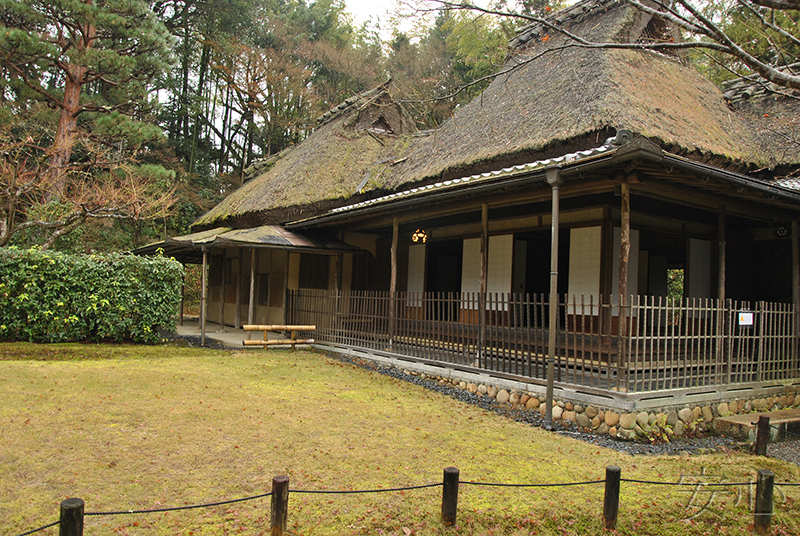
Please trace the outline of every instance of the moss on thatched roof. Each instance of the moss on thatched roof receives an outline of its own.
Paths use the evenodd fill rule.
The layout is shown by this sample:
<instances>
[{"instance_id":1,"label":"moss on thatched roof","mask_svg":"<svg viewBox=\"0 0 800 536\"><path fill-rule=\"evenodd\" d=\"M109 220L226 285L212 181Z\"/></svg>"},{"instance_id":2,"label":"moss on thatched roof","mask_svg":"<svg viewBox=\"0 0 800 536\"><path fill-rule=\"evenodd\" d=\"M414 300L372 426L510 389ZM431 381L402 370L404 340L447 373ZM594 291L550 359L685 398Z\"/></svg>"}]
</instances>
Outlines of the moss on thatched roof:
<instances>
[{"instance_id":1,"label":"moss on thatched roof","mask_svg":"<svg viewBox=\"0 0 800 536\"><path fill-rule=\"evenodd\" d=\"M737 113L747 124L763 152L768 155L770 168L796 168L800 162L800 107L800 90L791 90L777 86L757 76L751 76L730 81L723 84L726 99ZM790 66L794 69L800 68L800 63Z\"/></svg>"},{"instance_id":2,"label":"moss on thatched roof","mask_svg":"<svg viewBox=\"0 0 800 536\"><path fill-rule=\"evenodd\" d=\"M738 167L766 164L767 158L754 142L744 122L728 109L719 90L695 70L680 63L677 59L653 52L630 50L591 49L572 47L544 53L566 43L565 39L541 29L526 31L527 39L516 42L520 47L507 63L505 69L518 65L514 70L496 78L483 94L461 109L432 137L415 152L389 186L394 188L428 178L452 178L475 166L487 168L494 162L503 165L515 164L563 145L583 142L589 146L597 145L607 133L623 128L639 133L659 142L672 151L715 161L727 161ZM564 27L595 42L637 40L637 31L646 26L645 15L622 3L604 2L602 10L588 11L572 8L582 16L565 19Z\"/></svg>"},{"instance_id":3,"label":"moss on thatched roof","mask_svg":"<svg viewBox=\"0 0 800 536\"><path fill-rule=\"evenodd\" d=\"M770 165L771 159L766 148L756 142L747 123L729 109L719 90L699 73L671 57L648 51L579 48L543 27L534 25L525 29L514 41L504 72L498 76L480 96L458 110L438 131L426 137L379 136L364 129L379 116L373 105L396 109L385 90L345 102L325 116L319 128L306 140L259 171L259 175L198 221L200 227L226 223L239 227L246 217L248 226L303 219L326 210L385 193L528 162L597 146L619 129L627 129L650 138L675 154L740 171ZM563 27L594 42L633 42L654 36L652 19L621 0L585 0L554 16Z\"/></svg>"},{"instance_id":4,"label":"moss on thatched roof","mask_svg":"<svg viewBox=\"0 0 800 536\"><path fill-rule=\"evenodd\" d=\"M384 188L385 172L408 151L411 136L402 133L407 130L413 130L404 114L383 87L383 91L370 91L323 116L320 126L303 142L265 161L256 176L199 219L194 225L200 228L227 222L239 227L283 222L308 213L314 206L324 210L331 199L346 200L366 190Z\"/></svg>"}]
</instances>

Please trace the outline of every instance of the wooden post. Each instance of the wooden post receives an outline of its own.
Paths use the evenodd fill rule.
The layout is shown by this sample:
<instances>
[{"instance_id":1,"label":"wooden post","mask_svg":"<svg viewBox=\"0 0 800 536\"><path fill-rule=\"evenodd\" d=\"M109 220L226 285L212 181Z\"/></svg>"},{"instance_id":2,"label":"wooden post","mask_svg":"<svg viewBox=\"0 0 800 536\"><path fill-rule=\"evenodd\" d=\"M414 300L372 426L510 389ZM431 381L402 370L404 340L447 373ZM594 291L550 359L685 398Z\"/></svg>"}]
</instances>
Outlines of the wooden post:
<instances>
[{"instance_id":1,"label":"wooden post","mask_svg":"<svg viewBox=\"0 0 800 536\"><path fill-rule=\"evenodd\" d=\"M84 525L84 508L85 504L83 500L79 498L69 498L62 501L60 507L59 532L59 536L82 536Z\"/></svg>"},{"instance_id":2,"label":"wooden post","mask_svg":"<svg viewBox=\"0 0 800 536\"><path fill-rule=\"evenodd\" d=\"M392 349L395 329L397 275L398 275L397 260L397 253L399 237L399 222L397 217L393 217L392 240L390 253L391 263L390 288L389 291L389 348Z\"/></svg>"},{"instance_id":3,"label":"wooden post","mask_svg":"<svg viewBox=\"0 0 800 536\"><path fill-rule=\"evenodd\" d=\"M236 290L235 299L236 303L235 322L235 328L240 330L242 325L241 320L241 285L243 277L243 248L239 248L238 263L238 271L236 283Z\"/></svg>"},{"instance_id":4,"label":"wooden post","mask_svg":"<svg viewBox=\"0 0 800 536\"><path fill-rule=\"evenodd\" d=\"M620 481L621 477L621 470L619 466L610 465L606 469L604 504L603 513L605 528L611 530L615 529L619 508Z\"/></svg>"},{"instance_id":5,"label":"wooden post","mask_svg":"<svg viewBox=\"0 0 800 536\"><path fill-rule=\"evenodd\" d=\"M221 273L221 281L219 313L218 317L219 325L217 332L226 332L224 325L224 313L226 297L226 277L227 273L226 266L226 254L224 248L222 251L222 261L220 273Z\"/></svg>"},{"instance_id":6,"label":"wooden post","mask_svg":"<svg viewBox=\"0 0 800 536\"><path fill-rule=\"evenodd\" d=\"M552 191L551 246L551 261L549 307L548 346L545 421L544 425L545 429L552 430L552 417L554 382L554 371L557 337L558 289L558 250L559 240L560 186L563 181L560 177L558 168L554 167L546 170L547 183L551 185Z\"/></svg>"},{"instance_id":7,"label":"wooden post","mask_svg":"<svg viewBox=\"0 0 800 536\"><path fill-rule=\"evenodd\" d=\"M201 342L201 346L205 346L206 332L207 297L207 283L208 261L208 249L204 245L202 248L203 257L201 279L201 303L200 320Z\"/></svg>"},{"instance_id":8,"label":"wooden post","mask_svg":"<svg viewBox=\"0 0 800 536\"><path fill-rule=\"evenodd\" d=\"M629 263L631 243L630 236L630 188L626 178L621 184L621 234L619 260L618 289L619 313L619 324L618 333L619 337L618 350L620 372L625 375L622 381L627 392L627 364L625 346L627 335L628 309L627 298L629 293L628 284ZM621 380L618 376L618 385Z\"/></svg>"},{"instance_id":9,"label":"wooden post","mask_svg":"<svg viewBox=\"0 0 800 536\"><path fill-rule=\"evenodd\" d=\"M765 415L760 415L758 420L757 429L757 434L755 446L755 454L761 456L766 456L767 447L770 435L770 417Z\"/></svg>"},{"instance_id":10,"label":"wooden post","mask_svg":"<svg viewBox=\"0 0 800 536\"><path fill-rule=\"evenodd\" d=\"M718 214L718 228L717 232L718 246L718 298L722 303L726 298L726 219L725 204L720 206Z\"/></svg>"},{"instance_id":11,"label":"wooden post","mask_svg":"<svg viewBox=\"0 0 800 536\"><path fill-rule=\"evenodd\" d=\"M456 524L457 510L459 479L459 469L452 467L446 467L444 471L442 505L442 510L441 514L443 523L447 526L452 526Z\"/></svg>"},{"instance_id":12,"label":"wooden post","mask_svg":"<svg viewBox=\"0 0 800 536\"><path fill-rule=\"evenodd\" d=\"M794 354L796 360L798 355L798 340L800 337L800 241L800 233L798 221L792 221L791 226L792 256L792 270L793 292L794 320L793 329L794 327Z\"/></svg>"},{"instance_id":13,"label":"wooden post","mask_svg":"<svg viewBox=\"0 0 800 536\"><path fill-rule=\"evenodd\" d=\"M186 271L185 273L186 268L186 264L182 263L184 270L184 276L181 288L181 297L179 317L179 325L182 326L184 325L184 313L185 303Z\"/></svg>"},{"instance_id":14,"label":"wooden post","mask_svg":"<svg viewBox=\"0 0 800 536\"><path fill-rule=\"evenodd\" d=\"M483 363L483 354L486 343L486 317L487 313L486 309L488 285L488 256L489 252L488 239L488 204L483 202L481 212L481 226L480 249L481 262L478 321L479 330L478 335L477 359L479 368Z\"/></svg>"},{"instance_id":15,"label":"wooden post","mask_svg":"<svg viewBox=\"0 0 800 536\"><path fill-rule=\"evenodd\" d=\"M726 286L726 232L725 225L726 221L725 208L724 204L719 207L717 236L718 242L718 289L717 333L716 356L717 366L726 369L724 378L726 383L730 383L730 363L724 363L725 355L725 341L724 334L725 314Z\"/></svg>"},{"instance_id":16,"label":"wooden post","mask_svg":"<svg viewBox=\"0 0 800 536\"><path fill-rule=\"evenodd\" d=\"M250 248L250 278L248 310L248 324L252 325L254 323L255 291L255 280L256 268L257 250L254 248ZM248 340L250 340L252 333L248 331Z\"/></svg>"},{"instance_id":17,"label":"wooden post","mask_svg":"<svg viewBox=\"0 0 800 536\"><path fill-rule=\"evenodd\" d=\"M773 500L774 474L768 470L758 470L755 504L754 523L755 532L759 534L770 534L770 527L773 510Z\"/></svg>"},{"instance_id":18,"label":"wooden post","mask_svg":"<svg viewBox=\"0 0 800 536\"><path fill-rule=\"evenodd\" d=\"M273 478L271 502L271 536L283 536L287 529L289 488L289 476L281 475Z\"/></svg>"}]
</instances>

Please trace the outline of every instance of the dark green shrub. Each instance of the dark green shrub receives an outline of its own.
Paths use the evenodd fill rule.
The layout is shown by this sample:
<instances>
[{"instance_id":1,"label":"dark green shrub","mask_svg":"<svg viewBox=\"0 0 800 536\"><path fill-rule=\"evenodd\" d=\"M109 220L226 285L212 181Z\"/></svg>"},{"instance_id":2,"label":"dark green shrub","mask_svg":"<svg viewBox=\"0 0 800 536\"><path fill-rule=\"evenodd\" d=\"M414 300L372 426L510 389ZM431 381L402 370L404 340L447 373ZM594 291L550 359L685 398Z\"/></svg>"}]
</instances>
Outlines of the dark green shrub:
<instances>
[{"instance_id":1,"label":"dark green shrub","mask_svg":"<svg viewBox=\"0 0 800 536\"><path fill-rule=\"evenodd\" d=\"M174 331L184 269L177 261L162 257L141 257L119 254L87 255L69 255L56 252L2 248L0 252L0 340L25 340L33 342L98 341L104 340L146 342L158 342L160 330Z\"/></svg>"}]
</instances>

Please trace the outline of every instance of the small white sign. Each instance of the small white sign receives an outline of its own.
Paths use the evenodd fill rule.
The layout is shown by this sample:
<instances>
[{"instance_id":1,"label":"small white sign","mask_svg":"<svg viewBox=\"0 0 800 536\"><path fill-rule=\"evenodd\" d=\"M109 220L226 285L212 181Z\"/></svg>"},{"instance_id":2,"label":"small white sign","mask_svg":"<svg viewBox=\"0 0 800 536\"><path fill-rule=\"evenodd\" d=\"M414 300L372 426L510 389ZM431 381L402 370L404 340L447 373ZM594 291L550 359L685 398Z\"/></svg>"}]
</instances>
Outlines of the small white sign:
<instances>
[{"instance_id":1,"label":"small white sign","mask_svg":"<svg viewBox=\"0 0 800 536\"><path fill-rule=\"evenodd\" d=\"M745 311L741 311L738 315L738 324L741 326L752 326L754 323L754 316L752 312Z\"/></svg>"}]
</instances>

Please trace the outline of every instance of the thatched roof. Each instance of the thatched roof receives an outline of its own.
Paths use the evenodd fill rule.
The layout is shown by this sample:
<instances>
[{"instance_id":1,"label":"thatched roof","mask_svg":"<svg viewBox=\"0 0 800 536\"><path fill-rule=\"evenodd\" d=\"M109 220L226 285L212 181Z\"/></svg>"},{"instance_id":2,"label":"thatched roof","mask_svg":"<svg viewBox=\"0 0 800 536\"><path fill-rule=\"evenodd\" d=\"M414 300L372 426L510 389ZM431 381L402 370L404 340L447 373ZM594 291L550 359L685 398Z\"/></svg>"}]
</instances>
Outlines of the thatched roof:
<instances>
[{"instance_id":1,"label":"thatched roof","mask_svg":"<svg viewBox=\"0 0 800 536\"><path fill-rule=\"evenodd\" d=\"M783 169L795 168L800 160L800 98L800 90L790 90L776 86L757 76L751 76L730 81L722 85L725 91L724 96L731 106L747 124L760 148L769 157L768 168L778 168L778 175L784 174ZM790 66L795 69L800 68L800 63Z\"/></svg>"},{"instance_id":2,"label":"thatched roof","mask_svg":"<svg viewBox=\"0 0 800 536\"><path fill-rule=\"evenodd\" d=\"M768 159L758 148L744 122L728 109L720 91L702 75L671 57L649 51L597 49L571 47L549 52L568 42L551 31L533 27L514 42L517 46L504 68L516 66L512 71L496 78L483 94L461 109L404 164L391 187L432 177L446 179L462 175L471 168L490 169L522 162L538 156L550 156L572 150L594 146L622 127L660 142L667 150L717 164L724 162L740 167L767 165ZM576 16L564 17L563 27L594 42L638 41L650 17L623 3L613 1L584 2L569 9Z\"/></svg>"},{"instance_id":3,"label":"thatched roof","mask_svg":"<svg viewBox=\"0 0 800 536\"><path fill-rule=\"evenodd\" d=\"M321 117L315 131L303 142L253 166L244 176L257 175L199 219L194 225L199 228L222 224L241 227L288 221L302 217L313 211L326 210L334 200L346 200L363 191L382 188L385 172L404 156L408 149L408 132L414 130L413 124L383 85L346 101Z\"/></svg>"},{"instance_id":4,"label":"thatched roof","mask_svg":"<svg viewBox=\"0 0 800 536\"><path fill-rule=\"evenodd\" d=\"M641 50L589 49L566 45L565 39L535 24L525 29L514 41L504 70L479 97L461 108L433 134L427 137L389 136L379 138L363 129L377 117L374 106L396 109L384 87L332 112L309 138L277 159L273 164L197 222L200 227L223 223L235 226L302 220L327 210L393 192L596 147L622 128L648 137L672 153L738 171L771 166L774 161L768 150L757 143L748 124L728 107L719 90L699 73L672 57ZM621 0L585 0L553 16L563 27L594 42L634 42L659 36L669 30Z\"/></svg>"}]
</instances>

